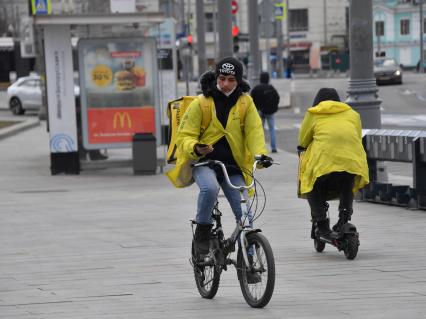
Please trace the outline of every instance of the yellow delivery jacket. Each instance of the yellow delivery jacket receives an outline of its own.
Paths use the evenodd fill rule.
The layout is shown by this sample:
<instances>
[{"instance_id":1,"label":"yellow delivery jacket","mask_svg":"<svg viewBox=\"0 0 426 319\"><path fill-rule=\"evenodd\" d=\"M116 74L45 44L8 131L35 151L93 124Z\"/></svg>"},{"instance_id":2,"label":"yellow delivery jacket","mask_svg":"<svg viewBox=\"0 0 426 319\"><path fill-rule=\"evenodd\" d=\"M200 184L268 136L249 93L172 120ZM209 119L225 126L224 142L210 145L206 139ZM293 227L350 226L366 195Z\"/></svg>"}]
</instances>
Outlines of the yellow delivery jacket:
<instances>
[{"instance_id":1,"label":"yellow delivery jacket","mask_svg":"<svg viewBox=\"0 0 426 319\"><path fill-rule=\"evenodd\" d=\"M356 175L353 190L354 194L359 189L369 183L369 173L366 155L362 143L362 128L359 114L353 110L350 106L342 102L330 101L323 101L317 105L308 109L299 132L299 145L307 149L301 161L300 174L300 193L305 194L311 191L318 177L334 172L339 172L343 171Z\"/></svg>"},{"instance_id":2,"label":"yellow delivery jacket","mask_svg":"<svg viewBox=\"0 0 426 319\"><path fill-rule=\"evenodd\" d=\"M228 142L237 165L241 168L246 184L250 184L252 180L250 176L245 173L246 170L251 171L254 160L254 155L261 154L267 154L265 143L264 133L261 120L253 101L249 95L243 94L239 98L236 104L231 109L228 118L226 127L224 128L216 116L215 106L213 101L211 101L211 109L212 115L210 124L200 137L202 113L198 99L195 99L190 105L184 115L178 131L178 136L176 142L180 154L175 167L166 173L166 174L175 187L185 187L191 185L194 181L190 164L195 162L199 159L194 150L194 144L199 143L213 145L225 136ZM239 103L245 103L246 110L243 121L240 120Z\"/></svg>"}]
</instances>

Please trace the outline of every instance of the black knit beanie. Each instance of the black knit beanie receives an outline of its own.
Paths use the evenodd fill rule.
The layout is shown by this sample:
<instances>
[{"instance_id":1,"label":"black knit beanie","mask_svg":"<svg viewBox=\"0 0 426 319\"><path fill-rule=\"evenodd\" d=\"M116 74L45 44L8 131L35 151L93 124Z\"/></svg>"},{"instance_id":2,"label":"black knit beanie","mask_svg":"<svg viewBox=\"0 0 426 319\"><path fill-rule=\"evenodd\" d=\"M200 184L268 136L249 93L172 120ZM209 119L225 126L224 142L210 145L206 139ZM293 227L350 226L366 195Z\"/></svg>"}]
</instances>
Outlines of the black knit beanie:
<instances>
[{"instance_id":1,"label":"black knit beanie","mask_svg":"<svg viewBox=\"0 0 426 319\"><path fill-rule=\"evenodd\" d=\"M220 75L231 75L235 76L236 79L238 83L242 82L243 71L243 67L241 63L236 59L232 57L228 57L223 59L216 64L215 75L216 73L216 78Z\"/></svg>"},{"instance_id":2,"label":"black knit beanie","mask_svg":"<svg viewBox=\"0 0 426 319\"><path fill-rule=\"evenodd\" d=\"M320 102L329 100L336 101L340 102L340 98L337 92L334 88L321 88L316 95L314 100L313 105L314 106L318 105Z\"/></svg>"}]
</instances>

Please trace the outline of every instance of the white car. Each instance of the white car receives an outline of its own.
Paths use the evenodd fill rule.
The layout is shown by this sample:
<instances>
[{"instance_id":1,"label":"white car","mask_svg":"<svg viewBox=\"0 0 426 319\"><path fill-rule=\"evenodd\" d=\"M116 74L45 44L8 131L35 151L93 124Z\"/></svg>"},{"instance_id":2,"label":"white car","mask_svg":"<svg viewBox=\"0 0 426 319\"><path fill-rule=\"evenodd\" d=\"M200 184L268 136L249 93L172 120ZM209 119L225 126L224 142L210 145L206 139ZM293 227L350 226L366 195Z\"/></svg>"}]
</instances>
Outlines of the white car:
<instances>
[{"instance_id":1,"label":"white car","mask_svg":"<svg viewBox=\"0 0 426 319\"><path fill-rule=\"evenodd\" d=\"M8 99L8 104L9 108L14 115L20 115L24 114L28 110L32 110L37 111L41 108L42 102L42 98L41 81L39 75L29 75L31 76L22 77L8 87L7 92ZM79 87L77 83L77 78L74 81L74 93L76 97L79 97Z\"/></svg>"},{"instance_id":2,"label":"white car","mask_svg":"<svg viewBox=\"0 0 426 319\"><path fill-rule=\"evenodd\" d=\"M37 75L29 75L31 76L22 77L9 86L7 90L8 102L9 107L12 113L16 115L20 115L24 114L26 110L39 110L42 104L42 94L41 90L40 77Z\"/></svg>"}]
</instances>

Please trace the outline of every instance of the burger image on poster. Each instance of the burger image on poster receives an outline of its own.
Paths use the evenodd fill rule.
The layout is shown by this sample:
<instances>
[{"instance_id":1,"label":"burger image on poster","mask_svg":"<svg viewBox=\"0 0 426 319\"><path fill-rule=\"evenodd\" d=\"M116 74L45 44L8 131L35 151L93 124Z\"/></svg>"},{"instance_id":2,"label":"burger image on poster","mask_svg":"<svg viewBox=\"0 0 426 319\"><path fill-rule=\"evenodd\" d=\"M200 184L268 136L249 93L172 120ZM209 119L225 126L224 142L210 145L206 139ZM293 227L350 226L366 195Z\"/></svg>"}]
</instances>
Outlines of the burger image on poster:
<instances>
[{"instance_id":1,"label":"burger image on poster","mask_svg":"<svg viewBox=\"0 0 426 319\"><path fill-rule=\"evenodd\" d=\"M116 89L119 91L124 91L133 90L135 87L135 77L133 73L129 71L126 70L116 71L115 75Z\"/></svg>"}]
</instances>

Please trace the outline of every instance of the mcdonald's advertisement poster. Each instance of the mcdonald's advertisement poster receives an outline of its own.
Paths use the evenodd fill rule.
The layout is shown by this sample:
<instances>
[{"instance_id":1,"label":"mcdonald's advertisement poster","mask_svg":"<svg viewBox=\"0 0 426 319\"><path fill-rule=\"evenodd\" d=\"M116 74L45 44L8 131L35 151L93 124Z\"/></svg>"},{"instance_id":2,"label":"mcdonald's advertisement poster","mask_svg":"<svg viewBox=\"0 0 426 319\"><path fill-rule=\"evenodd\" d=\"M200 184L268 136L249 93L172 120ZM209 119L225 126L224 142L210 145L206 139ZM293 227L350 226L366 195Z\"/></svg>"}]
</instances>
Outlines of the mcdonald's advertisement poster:
<instances>
[{"instance_id":1,"label":"mcdonald's advertisement poster","mask_svg":"<svg viewBox=\"0 0 426 319\"><path fill-rule=\"evenodd\" d=\"M143 41L139 38L133 39L109 39L81 39L78 45L80 64L80 82L83 87L81 91L83 128L83 143L89 146L98 144L102 145L120 143L130 143L134 134L138 132L155 133L155 93L154 89L156 67L155 46L151 41Z\"/></svg>"}]
</instances>

